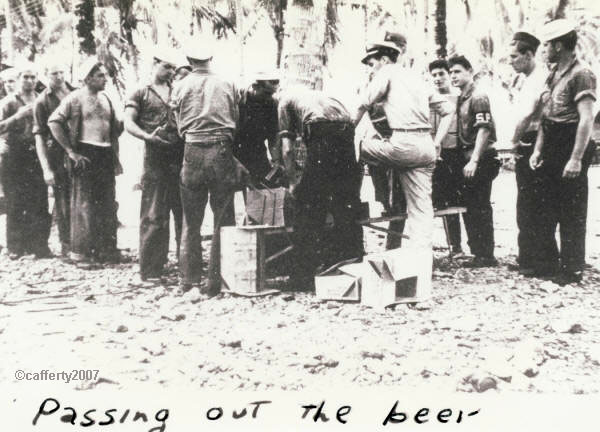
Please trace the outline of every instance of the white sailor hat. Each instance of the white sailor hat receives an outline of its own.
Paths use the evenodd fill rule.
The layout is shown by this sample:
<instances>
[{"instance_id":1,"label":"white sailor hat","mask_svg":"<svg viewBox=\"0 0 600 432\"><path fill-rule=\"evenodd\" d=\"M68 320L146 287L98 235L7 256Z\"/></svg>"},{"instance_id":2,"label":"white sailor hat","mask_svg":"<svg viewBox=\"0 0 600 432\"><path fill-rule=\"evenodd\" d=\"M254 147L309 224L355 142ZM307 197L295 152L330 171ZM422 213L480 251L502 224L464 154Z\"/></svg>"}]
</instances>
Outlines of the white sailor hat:
<instances>
[{"instance_id":1,"label":"white sailor hat","mask_svg":"<svg viewBox=\"0 0 600 432\"><path fill-rule=\"evenodd\" d=\"M400 53L399 49L395 43L386 41L377 41L379 42L374 42L367 44L366 51L365 55L361 61L363 64L367 64L368 59L377 54L383 51L391 52L389 51Z\"/></svg>"},{"instance_id":2,"label":"white sailor hat","mask_svg":"<svg viewBox=\"0 0 600 432\"><path fill-rule=\"evenodd\" d=\"M540 39L544 41L550 41L561 37L571 32L575 31L576 28L574 23L572 21L565 19L558 19L549 22L543 25L540 31Z\"/></svg>"},{"instance_id":3,"label":"white sailor hat","mask_svg":"<svg viewBox=\"0 0 600 432\"><path fill-rule=\"evenodd\" d=\"M273 70L271 70L259 71L254 74L254 80L257 81L280 81L280 71L277 69Z\"/></svg>"},{"instance_id":4,"label":"white sailor hat","mask_svg":"<svg viewBox=\"0 0 600 432\"><path fill-rule=\"evenodd\" d=\"M15 68L11 66L9 66L0 72L0 78L3 80L14 79L16 78L18 74L18 70Z\"/></svg>"},{"instance_id":5,"label":"white sailor hat","mask_svg":"<svg viewBox=\"0 0 600 432\"><path fill-rule=\"evenodd\" d=\"M169 48L162 48L152 52L154 58L163 62L171 64L176 66L182 63L182 56L176 52Z\"/></svg>"},{"instance_id":6,"label":"white sailor hat","mask_svg":"<svg viewBox=\"0 0 600 432\"><path fill-rule=\"evenodd\" d=\"M206 61L211 60L213 56L213 52L211 48L205 44L202 43L198 44L198 41L196 41L192 43L191 42L189 47L185 51L185 57L199 61Z\"/></svg>"},{"instance_id":7,"label":"white sailor hat","mask_svg":"<svg viewBox=\"0 0 600 432\"><path fill-rule=\"evenodd\" d=\"M81 81L84 81L96 67L98 65L102 65L102 61L101 63L96 57L91 57L84 61L80 68L79 69L79 77Z\"/></svg>"}]
</instances>

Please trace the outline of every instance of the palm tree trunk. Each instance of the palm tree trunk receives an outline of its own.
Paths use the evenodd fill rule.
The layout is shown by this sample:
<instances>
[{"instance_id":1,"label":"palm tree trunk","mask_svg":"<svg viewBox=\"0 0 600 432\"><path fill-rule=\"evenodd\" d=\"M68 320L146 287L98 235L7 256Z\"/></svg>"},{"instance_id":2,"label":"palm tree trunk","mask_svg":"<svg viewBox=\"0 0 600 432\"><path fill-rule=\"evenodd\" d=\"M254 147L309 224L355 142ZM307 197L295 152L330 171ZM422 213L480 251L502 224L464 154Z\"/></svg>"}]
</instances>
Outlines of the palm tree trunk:
<instances>
[{"instance_id":1,"label":"palm tree trunk","mask_svg":"<svg viewBox=\"0 0 600 432\"><path fill-rule=\"evenodd\" d=\"M446 0L436 0L436 8L435 39L437 47L437 54L439 58L447 58L447 44L448 40L447 37L446 14Z\"/></svg>"},{"instance_id":2,"label":"palm tree trunk","mask_svg":"<svg viewBox=\"0 0 600 432\"><path fill-rule=\"evenodd\" d=\"M316 89L322 89L323 83L325 32L326 0L294 0L288 7L286 13L286 29L283 60L284 85L301 85Z\"/></svg>"}]
</instances>

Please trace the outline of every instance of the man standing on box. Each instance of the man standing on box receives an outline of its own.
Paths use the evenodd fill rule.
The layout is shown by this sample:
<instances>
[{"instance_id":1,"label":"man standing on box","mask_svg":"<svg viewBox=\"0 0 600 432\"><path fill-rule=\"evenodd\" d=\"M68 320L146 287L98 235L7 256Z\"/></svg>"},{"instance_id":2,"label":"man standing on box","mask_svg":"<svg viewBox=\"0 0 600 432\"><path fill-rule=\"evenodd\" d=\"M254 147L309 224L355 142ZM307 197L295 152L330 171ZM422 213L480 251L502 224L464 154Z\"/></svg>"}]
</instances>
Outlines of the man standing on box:
<instances>
[{"instance_id":1,"label":"man standing on box","mask_svg":"<svg viewBox=\"0 0 600 432\"><path fill-rule=\"evenodd\" d=\"M154 55L152 82L135 90L128 98L125 105L125 128L129 133L145 142L144 163L142 179L142 194L140 212L139 245L139 258L140 276L142 280L159 278L167 261L169 247L170 213L173 213L178 256L182 222L182 210L179 187L179 178L183 157L183 144L178 134L170 105L171 89L177 58L169 52L163 51Z\"/></svg>"},{"instance_id":2,"label":"man standing on box","mask_svg":"<svg viewBox=\"0 0 600 432\"><path fill-rule=\"evenodd\" d=\"M48 244L51 222L51 218L48 212L48 200L47 189L36 152L33 131L33 118L31 109L37 96L34 89L37 79L33 65L28 64L17 69L17 86L15 92L4 98L0 107L0 120L10 120L6 130L0 137L3 142L2 157L3 161L2 180L6 202L6 238L9 257L13 259L25 254L35 254L37 258L51 256Z\"/></svg>"},{"instance_id":3,"label":"man standing on box","mask_svg":"<svg viewBox=\"0 0 600 432\"><path fill-rule=\"evenodd\" d=\"M298 290L310 290L314 285L315 270L320 264L327 266L346 259L363 256L362 227L358 224L362 173L354 153L354 127L349 113L339 101L320 92L300 87L294 87L282 92L278 107L280 136L282 140L282 154L293 200L293 242L295 254L290 276L292 287ZM301 178L298 178L294 148L295 139L301 137L306 146L307 156ZM332 214L334 221L333 231L325 237L324 226L328 212Z\"/></svg>"},{"instance_id":4,"label":"man standing on box","mask_svg":"<svg viewBox=\"0 0 600 432\"><path fill-rule=\"evenodd\" d=\"M211 68L212 54L206 49L200 48L189 52L187 56L193 71L178 83L173 92L171 104L174 109L178 129L185 142L183 167L181 172L180 187L183 211L183 224L180 255L180 269L182 276L181 291L186 292L197 286L202 293L210 296L218 293L221 288L220 263L220 226L234 225L233 195L238 182L237 166L232 151L234 137L239 114L239 91L234 83L222 78L213 72ZM200 230L210 192L210 205L214 216L213 233L208 270L208 286L200 290L202 275L202 251Z\"/></svg>"},{"instance_id":5,"label":"man standing on box","mask_svg":"<svg viewBox=\"0 0 600 432\"><path fill-rule=\"evenodd\" d=\"M493 180L499 173L500 162L493 144L496 140L494 123L492 118L489 100L488 96L475 87L473 80L473 69L471 63L463 56L454 56L448 60L452 84L461 90L457 105L457 120L459 144L462 150L464 183L462 191L463 202L468 211L464 214L464 220L471 252L474 256L473 260L465 263L465 267L485 267L496 266L497 262L494 256L494 240L493 211L490 200Z\"/></svg>"},{"instance_id":6,"label":"man standing on box","mask_svg":"<svg viewBox=\"0 0 600 432\"><path fill-rule=\"evenodd\" d=\"M118 158L119 146L118 138L123 130L121 122L116 118L112 103L104 91L107 79L107 73L103 65L95 59L89 59L82 67L84 86L68 95L51 115L48 124L54 138L62 146L69 157L72 184L71 201L71 259L86 268L91 261L106 262L116 262L120 259L117 247L117 210L115 198L115 176L123 172Z\"/></svg>"},{"instance_id":7,"label":"man standing on box","mask_svg":"<svg viewBox=\"0 0 600 432\"><path fill-rule=\"evenodd\" d=\"M373 45L371 50L367 54L367 62L372 68L382 57L388 57L393 60L392 64L386 64L377 71L361 97L361 102L355 120L355 124L359 123L365 113L381 102L387 119L393 132L389 139L378 139L366 140L362 143L361 158L367 162L376 163L398 169L400 179L407 204L407 217L406 224L411 246L431 250L433 231L433 208L431 198L432 177L435 161L435 147L430 135L431 128L428 117L429 110L424 81L413 71L402 66L396 62L394 57L398 57L398 50L395 44L384 41Z\"/></svg>"},{"instance_id":8,"label":"man standing on box","mask_svg":"<svg viewBox=\"0 0 600 432\"><path fill-rule=\"evenodd\" d=\"M529 165L529 160L532 155L540 123L541 110L540 97L544 88L544 83L547 75L542 66L536 64L535 54L541 42L529 32L520 31L514 34L511 46L512 50L510 56L511 65L518 75L513 88L513 104L517 120L512 140L512 150L514 154L517 189L516 219L519 230L518 237L518 268L520 273L526 276L545 276L552 273L555 269L556 263L552 261L548 263L544 261L544 254L539 253L540 245L553 244L554 232L551 239L544 239L544 231L539 229L539 218L542 211L537 174Z\"/></svg>"},{"instance_id":9,"label":"man standing on box","mask_svg":"<svg viewBox=\"0 0 600 432\"><path fill-rule=\"evenodd\" d=\"M249 170L251 178L257 186L265 182L265 178L274 167L282 167L281 150L277 140L278 127L277 110L277 103L273 96L277 90L279 83L279 75L274 72L258 73L249 89L242 91L239 109L239 126L234 153L238 160ZM267 147L272 159L270 163L267 153Z\"/></svg>"},{"instance_id":10,"label":"man standing on box","mask_svg":"<svg viewBox=\"0 0 600 432\"><path fill-rule=\"evenodd\" d=\"M33 110L34 126L33 132L35 136L37 152L42 169L45 183L53 188L54 196L54 206L59 238L61 245L61 255L67 258L70 251L70 198L71 188L69 175L65 165L66 152L53 138L48 125L48 119L64 98L74 89L64 78L64 70L62 66L56 64L48 67L46 71L48 86L36 99Z\"/></svg>"},{"instance_id":11,"label":"man standing on box","mask_svg":"<svg viewBox=\"0 0 600 432\"><path fill-rule=\"evenodd\" d=\"M535 148L530 160L531 168L536 170L540 177L540 191L543 207L539 220L548 244L538 244L538 254L542 255L545 262L558 264L558 253L554 235L558 224L560 228L560 272L555 278L555 282L561 285L580 282L585 264L585 247L588 195L588 184L587 171L596 148L590 140L594 118L593 106L596 99L596 77L590 69L582 65L575 54L577 35L574 24L562 18L546 24L542 31L547 61L555 64L546 82L546 87L542 95L543 109L541 127L538 134Z\"/></svg>"},{"instance_id":12,"label":"man standing on box","mask_svg":"<svg viewBox=\"0 0 600 432\"><path fill-rule=\"evenodd\" d=\"M375 191L375 199L382 203L386 212L390 215L404 214L406 210L406 203L398 172L387 165L381 165L374 163L369 163L369 172ZM396 49L391 46L382 55L378 55L380 51L375 43L367 46L365 57L360 61L369 67L369 81L371 81L379 69L385 65L395 63L399 55L406 50L406 39L401 34L393 33L386 33L386 41L394 42ZM370 107L368 114L376 135L366 139L389 140L393 132L386 117L385 111L381 102ZM405 226L405 219L389 221L389 230L396 234L387 234L386 249L400 248Z\"/></svg>"}]
</instances>

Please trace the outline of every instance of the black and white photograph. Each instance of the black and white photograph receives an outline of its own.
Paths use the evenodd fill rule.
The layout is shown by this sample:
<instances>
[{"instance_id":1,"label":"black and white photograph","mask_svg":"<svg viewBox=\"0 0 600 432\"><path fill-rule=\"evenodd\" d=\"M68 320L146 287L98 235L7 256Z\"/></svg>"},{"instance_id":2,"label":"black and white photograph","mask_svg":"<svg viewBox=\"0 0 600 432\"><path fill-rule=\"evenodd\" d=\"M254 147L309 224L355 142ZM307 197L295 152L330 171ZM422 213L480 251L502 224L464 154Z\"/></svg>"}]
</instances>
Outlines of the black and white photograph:
<instances>
[{"instance_id":1,"label":"black and white photograph","mask_svg":"<svg viewBox=\"0 0 600 432\"><path fill-rule=\"evenodd\" d=\"M13 431L366 431L396 430L529 431L598 430L595 413L600 403L600 123L597 82L600 71L600 3L593 0L0 0L0 351L0 428Z\"/></svg>"}]
</instances>

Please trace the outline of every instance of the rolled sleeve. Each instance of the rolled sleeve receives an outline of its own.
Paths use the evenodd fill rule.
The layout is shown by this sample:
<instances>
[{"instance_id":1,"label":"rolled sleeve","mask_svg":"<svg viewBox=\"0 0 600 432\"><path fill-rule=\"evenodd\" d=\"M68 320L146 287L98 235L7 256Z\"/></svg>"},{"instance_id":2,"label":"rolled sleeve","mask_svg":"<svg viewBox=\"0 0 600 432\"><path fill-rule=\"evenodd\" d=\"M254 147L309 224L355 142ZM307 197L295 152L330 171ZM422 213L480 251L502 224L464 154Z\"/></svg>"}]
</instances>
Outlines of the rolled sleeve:
<instances>
[{"instance_id":1,"label":"rolled sleeve","mask_svg":"<svg viewBox=\"0 0 600 432\"><path fill-rule=\"evenodd\" d=\"M577 103L584 98L589 97L596 101L596 78L593 72L589 70L585 69L575 74L570 82L571 92L573 96L573 101Z\"/></svg>"},{"instance_id":2,"label":"rolled sleeve","mask_svg":"<svg viewBox=\"0 0 600 432\"><path fill-rule=\"evenodd\" d=\"M45 105L45 101L43 97L36 100L33 107L33 126L32 133L35 135L41 135L42 137L46 137L49 135L48 120L48 113Z\"/></svg>"},{"instance_id":3,"label":"rolled sleeve","mask_svg":"<svg viewBox=\"0 0 600 432\"><path fill-rule=\"evenodd\" d=\"M142 103L143 95L141 89L138 89L128 96L125 102L125 108L133 108L138 112L140 111L141 103Z\"/></svg>"}]
</instances>

